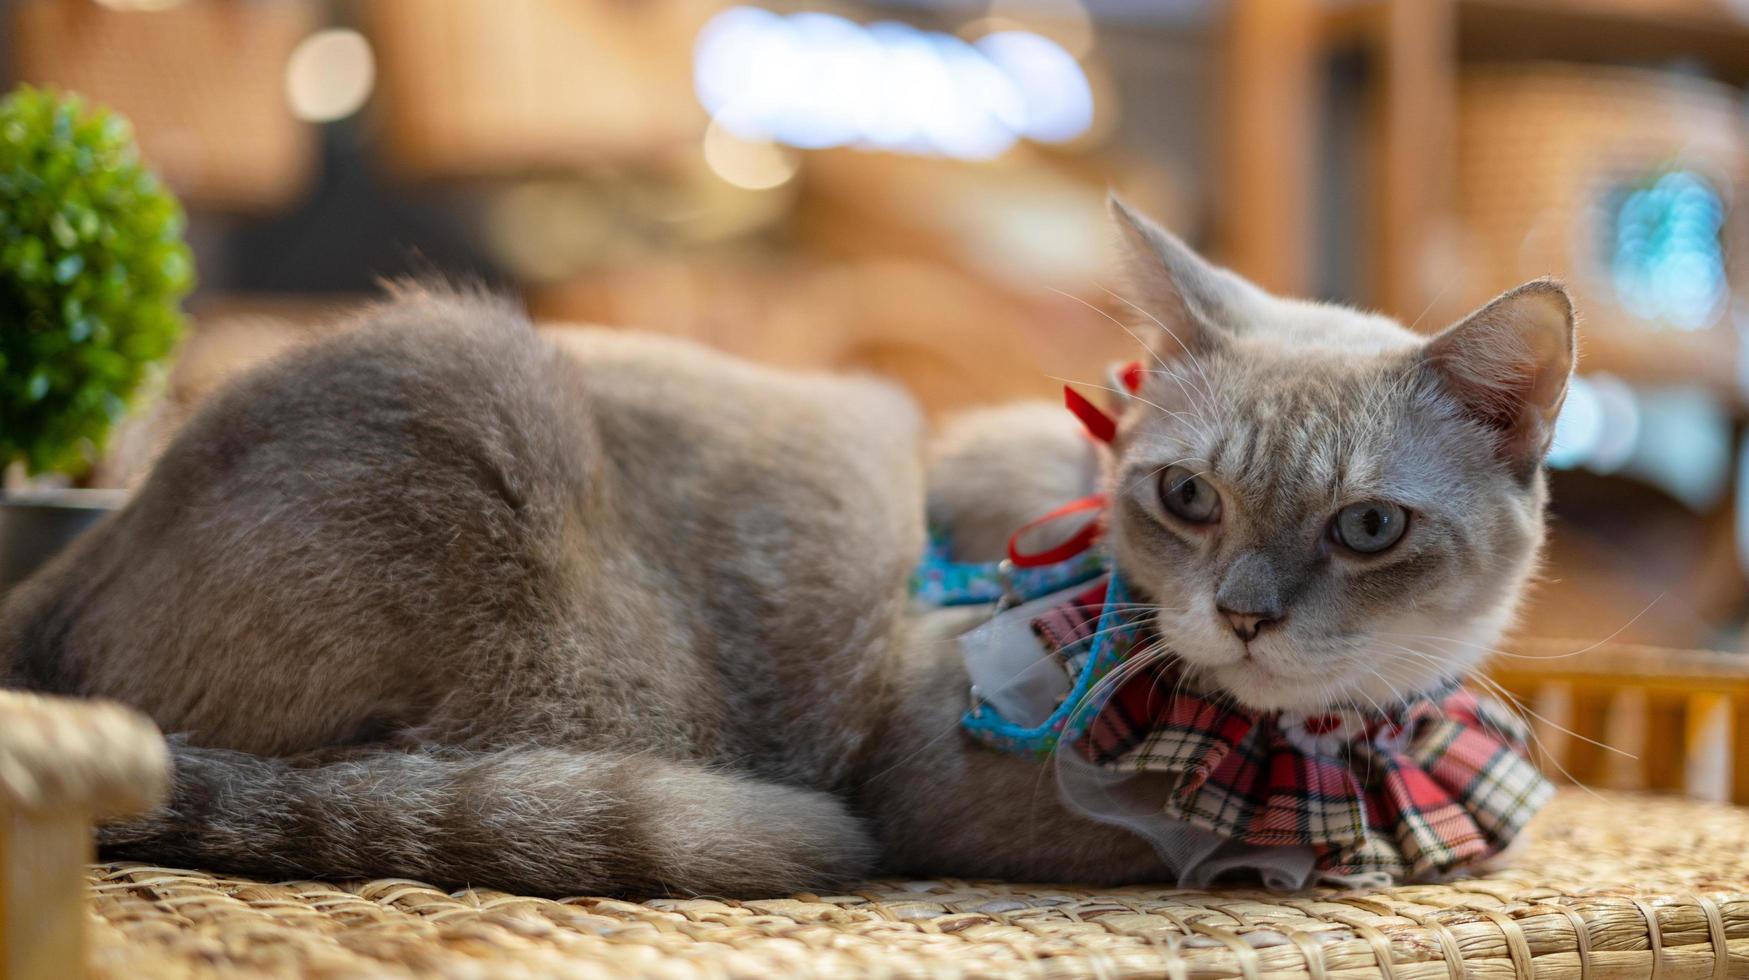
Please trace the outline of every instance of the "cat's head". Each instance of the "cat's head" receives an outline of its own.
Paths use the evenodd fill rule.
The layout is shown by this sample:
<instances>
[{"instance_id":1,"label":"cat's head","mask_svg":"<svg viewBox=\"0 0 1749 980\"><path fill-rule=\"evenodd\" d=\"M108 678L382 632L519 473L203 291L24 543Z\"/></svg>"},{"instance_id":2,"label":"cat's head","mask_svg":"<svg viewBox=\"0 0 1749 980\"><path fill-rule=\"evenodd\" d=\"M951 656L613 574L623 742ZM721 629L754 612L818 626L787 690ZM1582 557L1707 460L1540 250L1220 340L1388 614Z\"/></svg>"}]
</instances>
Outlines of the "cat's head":
<instances>
[{"instance_id":1,"label":"cat's head","mask_svg":"<svg viewBox=\"0 0 1749 980\"><path fill-rule=\"evenodd\" d=\"M1201 259L1182 242L1114 200L1148 369L1121 420L1111 475L1110 537L1124 576L1158 605L1157 624L1168 645L1202 680L1257 708L1303 710L1387 702L1477 665L1509 625L1543 540L1545 482L1541 466L1574 362L1574 313L1564 288L1545 279L1517 287L1432 338L1421 338L1388 319L1336 306L1280 299Z\"/></svg>"}]
</instances>

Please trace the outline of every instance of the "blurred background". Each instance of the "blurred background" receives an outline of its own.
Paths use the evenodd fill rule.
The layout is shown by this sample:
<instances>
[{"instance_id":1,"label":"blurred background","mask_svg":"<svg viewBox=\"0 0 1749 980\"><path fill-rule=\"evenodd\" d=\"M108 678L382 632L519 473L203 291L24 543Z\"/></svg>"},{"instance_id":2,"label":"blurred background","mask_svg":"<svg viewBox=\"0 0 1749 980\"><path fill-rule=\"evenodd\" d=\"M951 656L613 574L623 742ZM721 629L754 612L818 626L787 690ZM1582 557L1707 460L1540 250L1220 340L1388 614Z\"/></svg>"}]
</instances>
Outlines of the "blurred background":
<instances>
[{"instance_id":1,"label":"blurred background","mask_svg":"<svg viewBox=\"0 0 1749 980\"><path fill-rule=\"evenodd\" d=\"M1555 448L1555 533L1549 573L1523 628L1530 635L1740 650L1748 600L1743 426L1747 366L1738 317L1749 282L1749 212L1734 208L1749 173L1742 84L1749 80L1749 3L1742 0L916 0L728 3L691 0L0 0L0 80L56 84L130 116L148 159L187 203L200 280L191 335L172 371L112 443L93 485L127 486L191 406L229 374L318 334L384 277L434 271L472 276L522 297L538 318L656 329L780 365L871 370L903 380L934 414L1013 397L1053 397L1064 379L1095 382L1134 345L1120 327L1102 198L1110 187L1264 287L1376 307L1432 331L1513 284L1548 273L1568 278L1584 312L1584 357Z\"/></svg>"}]
</instances>

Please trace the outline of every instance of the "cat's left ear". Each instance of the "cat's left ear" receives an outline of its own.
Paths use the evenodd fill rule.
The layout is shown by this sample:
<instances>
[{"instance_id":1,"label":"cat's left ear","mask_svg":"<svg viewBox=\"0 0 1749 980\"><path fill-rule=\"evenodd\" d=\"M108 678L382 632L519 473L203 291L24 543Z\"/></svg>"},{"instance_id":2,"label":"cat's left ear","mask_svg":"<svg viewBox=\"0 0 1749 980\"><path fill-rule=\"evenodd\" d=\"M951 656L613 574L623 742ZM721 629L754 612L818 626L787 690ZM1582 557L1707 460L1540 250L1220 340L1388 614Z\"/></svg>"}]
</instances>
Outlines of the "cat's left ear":
<instances>
[{"instance_id":1,"label":"cat's left ear","mask_svg":"<svg viewBox=\"0 0 1749 980\"><path fill-rule=\"evenodd\" d=\"M1499 434L1501 454L1508 462L1525 469L1539 464L1548 449L1575 361L1575 311L1569 295L1560 281L1540 278L1507 292L1432 339L1421 352L1425 364L1471 416Z\"/></svg>"},{"instance_id":2,"label":"cat's left ear","mask_svg":"<svg viewBox=\"0 0 1749 980\"><path fill-rule=\"evenodd\" d=\"M1157 322L1163 334L1150 345L1166 361L1197 354L1220 342L1222 335L1246 323L1257 306L1268 301L1262 290L1233 272L1208 262L1177 237L1111 194L1107 206L1121 234L1121 252L1132 300L1145 314Z\"/></svg>"}]
</instances>

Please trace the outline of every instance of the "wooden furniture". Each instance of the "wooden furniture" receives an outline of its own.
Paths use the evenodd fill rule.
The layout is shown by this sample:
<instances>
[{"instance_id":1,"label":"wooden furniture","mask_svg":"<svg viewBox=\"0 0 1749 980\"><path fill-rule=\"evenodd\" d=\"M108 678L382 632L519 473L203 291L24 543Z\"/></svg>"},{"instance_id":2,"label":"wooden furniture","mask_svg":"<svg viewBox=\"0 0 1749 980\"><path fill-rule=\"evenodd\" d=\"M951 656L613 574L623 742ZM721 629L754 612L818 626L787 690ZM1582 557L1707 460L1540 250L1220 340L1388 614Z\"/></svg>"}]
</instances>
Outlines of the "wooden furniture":
<instances>
[{"instance_id":1,"label":"wooden furniture","mask_svg":"<svg viewBox=\"0 0 1749 980\"><path fill-rule=\"evenodd\" d=\"M83 973L86 889L83 873L92 856L91 825L93 819L134 813L162 800L169 780L166 746L154 727L137 713L113 704L68 701L0 690L0 980L63 980Z\"/></svg>"},{"instance_id":2,"label":"wooden furniture","mask_svg":"<svg viewBox=\"0 0 1749 980\"><path fill-rule=\"evenodd\" d=\"M1268 290L1290 294L1307 294L1313 277L1311 257L1315 212L1313 175L1308 155L1316 145L1316 89L1306 87L1318 77L1322 54L1320 0L1237 1L1228 5L1229 19L1223 31L1225 98L1217 155L1223 173L1217 183L1215 245L1220 258Z\"/></svg>"},{"instance_id":3,"label":"wooden furniture","mask_svg":"<svg viewBox=\"0 0 1749 980\"><path fill-rule=\"evenodd\" d=\"M269 0L240 3L229 0L189 0L148 10L113 10L90 0L19 0L6 15L9 49L20 80L72 90L125 115L134 126L144 159L193 207L242 212L274 211L296 202L314 177L318 145L314 127L293 117L285 93L285 66L295 45L321 25L321 5L313 0Z\"/></svg>"},{"instance_id":4,"label":"wooden furniture","mask_svg":"<svg viewBox=\"0 0 1749 980\"><path fill-rule=\"evenodd\" d=\"M1636 646L1602 646L1575 641L1533 640L1512 644L1506 657L1496 657L1487 668L1494 681L1532 711L1552 691L1565 696L1565 718L1528 718L1538 733L1544 770L1586 785L1608 781L1612 753L1632 764L1637 785L1649 790L1682 793L1691 785L1690 770L1723 752L1728 762L1730 800L1749 806L1749 655ZM1637 731L1637 758L1627 759L1622 748L1611 743L1624 728ZM1728 720L1723 732L1709 731L1709 724L1721 717ZM1618 718L1623 710L1634 710L1638 717ZM1570 731L1562 733L1553 727L1556 722Z\"/></svg>"},{"instance_id":5,"label":"wooden furniture","mask_svg":"<svg viewBox=\"0 0 1749 980\"><path fill-rule=\"evenodd\" d=\"M1413 321L1443 296L1451 264L1462 257L1455 221L1461 73L1470 65L1557 58L1577 62L1660 63L1680 59L1730 83L1749 80L1749 19L1712 0L1387 0L1320 3L1313 0L1241 0L1231 6L1224 34L1228 99L1222 140L1228 164L1220 181L1217 211L1223 258L1269 287L1302 293L1314 291L1315 170L1324 156L1320 128L1295 121L1320 119L1330 58L1355 51L1362 58L1367 113L1362 232L1367 260L1348 298Z\"/></svg>"},{"instance_id":6,"label":"wooden furniture","mask_svg":"<svg viewBox=\"0 0 1749 980\"><path fill-rule=\"evenodd\" d=\"M1744 125L1739 91L1721 83L1648 69L1538 61L1470 67L1461 74L1454 150L1457 176L1449 232L1455 246L1424 285L1435 290L1422 307L1427 327L1443 327L1510 285L1553 273L1564 278L1583 316L1583 371L1610 373L1644 385L1681 384L1703 387L1726 404L1743 404L1738 333L1725 296L1692 295L1675 304L1669 256L1656 266L1652 238L1677 236L1689 242L1681 256L1690 263L1716 261L1727 286L1749 287L1749 208L1730 206L1749 181L1749 128ZM1644 205L1671 196L1652 187L1683 187L1683 201L1622 226L1630 199ZM1645 242L1646 263L1638 265L1619 254L1624 236ZM1631 311L1623 289L1653 292L1641 313ZM1695 215L1700 202L1717 203L1723 227L1707 228L1715 219Z\"/></svg>"},{"instance_id":7,"label":"wooden furniture","mask_svg":"<svg viewBox=\"0 0 1749 980\"><path fill-rule=\"evenodd\" d=\"M379 54L382 104L378 118L389 160L400 176L421 179L512 177L532 173L573 173L592 166L654 165L660 158L682 152L695 153L706 121L691 88L691 54L697 30L720 5L716 2L579 3L566 0L374 0L360 9Z\"/></svg>"}]
</instances>

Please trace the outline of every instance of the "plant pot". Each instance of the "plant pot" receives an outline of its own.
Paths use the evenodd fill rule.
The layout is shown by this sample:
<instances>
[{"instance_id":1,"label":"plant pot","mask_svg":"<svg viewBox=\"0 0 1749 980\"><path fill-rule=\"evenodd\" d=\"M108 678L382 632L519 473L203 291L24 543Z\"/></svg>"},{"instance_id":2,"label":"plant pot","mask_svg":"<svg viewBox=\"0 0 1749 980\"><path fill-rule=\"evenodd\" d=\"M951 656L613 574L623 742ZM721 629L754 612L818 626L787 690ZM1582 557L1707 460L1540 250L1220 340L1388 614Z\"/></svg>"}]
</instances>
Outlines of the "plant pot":
<instances>
[{"instance_id":1,"label":"plant pot","mask_svg":"<svg viewBox=\"0 0 1749 980\"><path fill-rule=\"evenodd\" d=\"M64 489L0 495L0 594L19 583L103 516L120 507L127 499L126 491Z\"/></svg>"}]
</instances>

